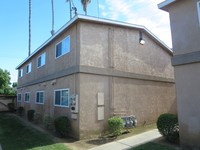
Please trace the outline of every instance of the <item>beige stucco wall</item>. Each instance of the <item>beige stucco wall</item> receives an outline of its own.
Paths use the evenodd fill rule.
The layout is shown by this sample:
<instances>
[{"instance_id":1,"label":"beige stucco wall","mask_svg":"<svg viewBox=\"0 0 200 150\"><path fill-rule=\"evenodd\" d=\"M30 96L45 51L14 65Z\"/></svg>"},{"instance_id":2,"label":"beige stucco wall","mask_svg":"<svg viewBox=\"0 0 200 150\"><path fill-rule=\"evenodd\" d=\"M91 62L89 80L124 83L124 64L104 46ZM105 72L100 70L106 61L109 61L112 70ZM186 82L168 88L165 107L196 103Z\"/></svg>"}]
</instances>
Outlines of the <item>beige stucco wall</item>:
<instances>
[{"instance_id":1,"label":"beige stucco wall","mask_svg":"<svg viewBox=\"0 0 200 150\"><path fill-rule=\"evenodd\" d=\"M180 126L180 132L181 144L184 146L195 146L193 145L200 147L199 139L200 137L200 130L199 123L200 125L200 120L199 113L200 115L200 110L198 107L200 106L199 95L200 82L199 78L200 74L200 64L196 62L196 64L177 66L175 67L176 69L175 73L176 79L177 100Z\"/></svg>"},{"instance_id":2,"label":"beige stucco wall","mask_svg":"<svg viewBox=\"0 0 200 150\"><path fill-rule=\"evenodd\" d=\"M174 78L174 71L171 65L171 55L162 48L154 41L147 35L143 32L143 37L146 41L145 45L139 44L139 31L132 28L128 28L113 26L99 24L82 22L80 28L80 44L81 49L80 54L80 65L84 65L89 66L103 68L113 68L120 71L129 72L162 77L169 78Z\"/></svg>"},{"instance_id":3,"label":"beige stucco wall","mask_svg":"<svg viewBox=\"0 0 200 150\"><path fill-rule=\"evenodd\" d=\"M65 89L70 88L69 95L70 96L76 93L77 94L79 95L79 91L78 87L79 87L78 79L78 75L74 74L69 76L57 79L56 79L53 81L44 82L42 83L31 86L26 86L28 87L18 89L18 93L21 93L22 95L22 101L20 102L18 102L18 107L21 106L25 107L25 109L26 113L29 109L33 109L37 112L41 113L44 116L42 117L48 116L55 117L62 116L66 116L71 120L72 130L72 136L76 137L77 139L79 136L79 122L80 121L71 119L71 113L69 109L69 107L64 107L54 106L54 90L61 89ZM44 91L44 104L36 104L36 92L39 91ZM25 94L26 92L30 92L30 102L24 102Z\"/></svg>"},{"instance_id":4,"label":"beige stucco wall","mask_svg":"<svg viewBox=\"0 0 200 150\"><path fill-rule=\"evenodd\" d=\"M109 84L109 77L105 76L92 75L86 74L80 74L80 114L79 112L80 118L80 138L83 138L90 137L95 134L99 133L104 130L107 125L107 120L110 116L110 95L109 91L111 90ZM97 93L100 92L104 93L104 98L105 104L104 111L105 115L104 116L105 120L98 121L97 112Z\"/></svg>"},{"instance_id":5,"label":"beige stucco wall","mask_svg":"<svg viewBox=\"0 0 200 150\"><path fill-rule=\"evenodd\" d=\"M75 65L79 62L79 47L77 46L79 42L79 38L77 38L79 34L78 33L79 31L77 25L74 25L63 33L61 34L41 51L37 54L21 67L22 69L23 67L23 77L18 79L18 86L20 86L24 84L29 83L33 81L37 81L37 80L47 76L50 75L58 73L66 69ZM66 37L69 36L70 34L70 52L58 58L55 57L55 49L56 45ZM46 52L46 61L45 65L39 68L37 68L37 59L42 53ZM32 63L32 69L31 73L27 74L26 73L26 67L31 61Z\"/></svg>"},{"instance_id":6,"label":"beige stucco wall","mask_svg":"<svg viewBox=\"0 0 200 150\"><path fill-rule=\"evenodd\" d=\"M200 74L200 66L199 59L193 59L195 55L193 52L199 52L200 50L199 44L200 34L200 27L198 18L197 5L197 0L180 0L169 6L170 19L173 44L174 55L180 59L174 59L184 64L175 65L175 78L177 98L177 105L179 121L180 131L180 142L183 148L194 149L200 149L199 137L200 139L200 126L199 128L200 120L200 116L199 118L200 111L198 107L200 105L199 98L199 94L200 82L199 78ZM185 54L187 55L180 55Z\"/></svg>"},{"instance_id":7,"label":"beige stucco wall","mask_svg":"<svg viewBox=\"0 0 200 150\"><path fill-rule=\"evenodd\" d=\"M174 83L158 82L140 80L124 78L119 78L112 76L103 76L97 75L81 74L80 79L80 137L84 138L95 133L98 133L107 128L107 119L115 114L136 115L139 125L143 124L144 122L149 123L154 123L160 114L168 112L172 113L176 113L176 105L175 88ZM145 45L139 45L139 31L134 29L125 28L117 26L112 26L104 24L98 24L85 22L81 22L80 29L80 65L107 69L111 68L125 73L133 73L174 79L174 71L171 65L171 55L162 48L146 34L142 33L146 43ZM97 92L103 92L105 100L105 118L102 122L97 120Z\"/></svg>"},{"instance_id":8,"label":"beige stucco wall","mask_svg":"<svg viewBox=\"0 0 200 150\"><path fill-rule=\"evenodd\" d=\"M172 83L166 83L140 80L121 78L114 78L113 81L113 96L114 112L117 113L124 113L127 115L135 115L138 121L138 125L145 124L155 123L156 122L159 115L163 113L171 113L175 114L177 113L176 108L176 104L175 85Z\"/></svg>"},{"instance_id":9,"label":"beige stucco wall","mask_svg":"<svg viewBox=\"0 0 200 150\"><path fill-rule=\"evenodd\" d=\"M20 105L25 106L26 110L31 109L35 109L46 115L56 116L65 115L71 118L71 114L67 108L54 107L54 89L70 88L70 94L79 94L79 111L77 120L71 119L74 135L77 138L84 138L103 131L107 126L107 119L117 113L125 110L127 115L134 115L138 118L139 124L155 122L157 116L163 112L172 112L176 113L176 107L173 81L158 82L148 81L149 78L159 80L161 76L164 79L174 79L173 70L170 59L172 55L164 49L145 33L142 34L147 44L143 45L139 45L139 31L134 29L108 25L104 24L88 23L84 21L79 21L68 30L40 52L33 57L32 72L19 80L19 87L24 85L32 81L36 81L42 78L43 80L51 74L59 74L60 72L76 65L87 66L84 73L69 74L61 78L54 79L55 84L52 84L52 80L23 87L18 89L18 93L20 93L31 92L31 103L26 103L22 102ZM61 40L70 34L71 46L71 52L55 60L55 44ZM119 71L122 74L132 73L135 75L139 74L144 75L149 75L146 81L133 79L132 74L130 78L120 78L113 75L99 75L99 68L104 69L111 69ZM98 121L97 116L97 93L99 92L104 93L104 98L105 102L104 109L104 120ZM36 58L46 50L46 65L36 70ZM45 104L41 105L35 104L36 91L40 91L41 90L45 90ZM86 71L95 71L91 74ZM137 100L143 101L142 105ZM28 63L23 66L25 73L25 67ZM130 105L127 111L128 104ZM145 110L143 109L149 107Z\"/></svg>"},{"instance_id":10,"label":"beige stucco wall","mask_svg":"<svg viewBox=\"0 0 200 150\"><path fill-rule=\"evenodd\" d=\"M104 76L84 74L80 74L80 128L81 138L91 137L94 134L100 133L107 128L107 122L108 118L114 115L135 115L138 121L138 125L148 124L155 123L159 115L163 113L177 113L176 104L175 87L174 83L166 83L149 81L135 80L136 79L119 78ZM97 102L98 101L97 96L98 92L104 93L104 98L105 102L104 109L104 120L98 121L97 112L98 107Z\"/></svg>"},{"instance_id":11,"label":"beige stucco wall","mask_svg":"<svg viewBox=\"0 0 200 150\"><path fill-rule=\"evenodd\" d=\"M197 8L197 1L199 0L180 0L170 6L169 10L170 14L170 20L172 36L173 45L174 55L185 54L187 53L199 51L199 46L200 32L199 28L200 28L198 17Z\"/></svg>"}]
</instances>

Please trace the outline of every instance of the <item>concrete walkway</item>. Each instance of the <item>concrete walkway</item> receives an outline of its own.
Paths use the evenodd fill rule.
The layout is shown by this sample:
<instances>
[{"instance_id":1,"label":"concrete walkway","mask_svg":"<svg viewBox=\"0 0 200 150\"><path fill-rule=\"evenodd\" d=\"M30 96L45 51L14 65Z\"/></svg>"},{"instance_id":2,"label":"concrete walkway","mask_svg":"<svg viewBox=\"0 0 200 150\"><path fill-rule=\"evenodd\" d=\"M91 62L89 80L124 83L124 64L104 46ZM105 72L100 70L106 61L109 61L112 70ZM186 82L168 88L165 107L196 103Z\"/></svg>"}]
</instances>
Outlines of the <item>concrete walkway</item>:
<instances>
[{"instance_id":1,"label":"concrete walkway","mask_svg":"<svg viewBox=\"0 0 200 150\"><path fill-rule=\"evenodd\" d=\"M162 137L158 131L159 130L156 129L146 132L124 139L117 141L112 142L110 143L95 147L89 150L126 150L139 145L155 140L161 137Z\"/></svg>"}]
</instances>

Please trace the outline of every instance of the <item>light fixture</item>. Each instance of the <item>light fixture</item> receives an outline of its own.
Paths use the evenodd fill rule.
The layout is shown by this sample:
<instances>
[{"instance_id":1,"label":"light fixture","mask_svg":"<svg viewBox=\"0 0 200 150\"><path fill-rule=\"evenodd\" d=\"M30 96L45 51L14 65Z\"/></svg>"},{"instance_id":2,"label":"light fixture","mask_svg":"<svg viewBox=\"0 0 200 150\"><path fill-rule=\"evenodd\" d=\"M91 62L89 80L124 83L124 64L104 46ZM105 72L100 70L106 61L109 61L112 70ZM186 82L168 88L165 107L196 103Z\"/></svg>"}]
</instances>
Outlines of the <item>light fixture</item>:
<instances>
[{"instance_id":1,"label":"light fixture","mask_svg":"<svg viewBox=\"0 0 200 150\"><path fill-rule=\"evenodd\" d=\"M143 45L145 44L145 41L142 39L140 39L140 44Z\"/></svg>"},{"instance_id":2,"label":"light fixture","mask_svg":"<svg viewBox=\"0 0 200 150\"><path fill-rule=\"evenodd\" d=\"M140 30L139 34L140 38L139 39L139 43L142 45L146 44L145 43L145 39L144 41L142 33Z\"/></svg>"}]
</instances>

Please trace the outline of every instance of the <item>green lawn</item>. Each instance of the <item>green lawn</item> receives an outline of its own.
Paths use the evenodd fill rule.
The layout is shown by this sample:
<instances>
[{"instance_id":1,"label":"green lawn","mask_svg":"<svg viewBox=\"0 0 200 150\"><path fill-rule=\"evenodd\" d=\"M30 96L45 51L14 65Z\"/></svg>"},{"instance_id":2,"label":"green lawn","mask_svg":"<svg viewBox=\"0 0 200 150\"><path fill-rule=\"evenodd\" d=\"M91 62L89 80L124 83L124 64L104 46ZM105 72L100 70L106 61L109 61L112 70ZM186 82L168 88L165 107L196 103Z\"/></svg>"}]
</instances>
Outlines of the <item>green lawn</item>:
<instances>
[{"instance_id":1,"label":"green lawn","mask_svg":"<svg viewBox=\"0 0 200 150\"><path fill-rule=\"evenodd\" d=\"M68 150L68 148L63 145L64 144L58 143L57 144L52 140L53 139L46 134L42 133L41 132L37 130L27 126L22 123L16 116L5 114L0 114L0 142L2 146L3 150L50 150Z\"/></svg>"},{"instance_id":2,"label":"green lawn","mask_svg":"<svg viewBox=\"0 0 200 150\"><path fill-rule=\"evenodd\" d=\"M176 149L168 146L162 145L155 143L150 142L145 144L144 144L134 148L130 149L131 150L174 150Z\"/></svg>"}]
</instances>

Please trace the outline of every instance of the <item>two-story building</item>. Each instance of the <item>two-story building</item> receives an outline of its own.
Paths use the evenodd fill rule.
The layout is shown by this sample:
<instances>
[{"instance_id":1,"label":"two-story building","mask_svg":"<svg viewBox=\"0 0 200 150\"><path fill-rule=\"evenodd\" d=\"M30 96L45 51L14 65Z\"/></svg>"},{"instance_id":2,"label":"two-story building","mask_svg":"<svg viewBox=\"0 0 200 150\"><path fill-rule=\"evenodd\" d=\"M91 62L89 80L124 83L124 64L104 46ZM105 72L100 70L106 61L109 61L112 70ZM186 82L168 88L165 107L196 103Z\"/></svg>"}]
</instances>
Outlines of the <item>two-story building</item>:
<instances>
[{"instance_id":1,"label":"two-story building","mask_svg":"<svg viewBox=\"0 0 200 150\"><path fill-rule=\"evenodd\" d=\"M175 68L175 78L177 98L177 104L179 121L180 131L180 142L182 147L188 149L200 149L200 141L199 143L200 135L200 109L198 108L200 105L200 91L199 93L200 85L200 0L167 0L157 6L162 9L170 13L171 30L173 45L173 51L174 55L172 59L172 64Z\"/></svg>"},{"instance_id":2,"label":"two-story building","mask_svg":"<svg viewBox=\"0 0 200 150\"><path fill-rule=\"evenodd\" d=\"M70 120L72 125L73 135L76 139L81 139L100 132L106 129L107 125L107 119L114 115L135 115L139 125L151 123L155 122L160 114L167 112L176 113L176 103L174 79L174 72L171 63L172 51L161 41L147 29L143 26L136 25L104 19L78 15L71 20L20 64L16 67L19 71L18 88L18 106L24 106L26 110L33 109L42 114L56 117L62 115L67 116ZM75 95L78 101L74 112L70 112L70 98Z\"/></svg>"}]
</instances>

